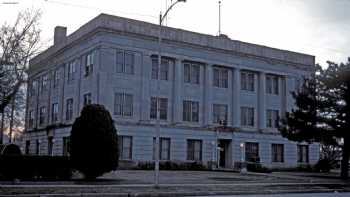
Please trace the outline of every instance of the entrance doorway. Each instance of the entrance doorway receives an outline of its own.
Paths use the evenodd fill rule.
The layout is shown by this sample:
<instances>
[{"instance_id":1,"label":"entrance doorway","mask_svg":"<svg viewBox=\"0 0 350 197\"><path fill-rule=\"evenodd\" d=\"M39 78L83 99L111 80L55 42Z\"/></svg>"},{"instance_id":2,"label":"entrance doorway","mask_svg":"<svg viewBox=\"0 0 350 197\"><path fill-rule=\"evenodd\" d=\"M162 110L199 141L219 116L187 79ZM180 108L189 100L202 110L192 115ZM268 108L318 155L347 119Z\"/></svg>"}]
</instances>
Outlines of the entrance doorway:
<instances>
[{"instance_id":1,"label":"entrance doorway","mask_svg":"<svg viewBox=\"0 0 350 197\"><path fill-rule=\"evenodd\" d=\"M218 153L219 159L219 167L222 168L231 168L232 166L232 153L231 140L225 139L221 139L219 140L218 141L218 145L219 155Z\"/></svg>"}]
</instances>

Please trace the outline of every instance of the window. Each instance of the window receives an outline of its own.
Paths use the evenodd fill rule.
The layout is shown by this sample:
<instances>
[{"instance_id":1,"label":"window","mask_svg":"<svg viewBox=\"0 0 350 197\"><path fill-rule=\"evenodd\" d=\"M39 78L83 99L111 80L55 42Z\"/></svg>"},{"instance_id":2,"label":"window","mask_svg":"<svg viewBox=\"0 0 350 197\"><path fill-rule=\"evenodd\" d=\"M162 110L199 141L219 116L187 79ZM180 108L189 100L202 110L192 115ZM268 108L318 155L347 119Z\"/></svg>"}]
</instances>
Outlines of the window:
<instances>
[{"instance_id":1,"label":"window","mask_svg":"<svg viewBox=\"0 0 350 197\"><path fill-rule=\"evenodd\" d=\"M67 99L66 106L66 120L71 120L73 117L73 99L71 98L69 99Z\"/></svg>"},{"instance_id":2,"label":"window","mask_svg":"<svg viewBox=\"0 0 350 197\"><path fill-rule=\"evenodd\" d=\"M160 69L160 73L158 73L158 62L158 58L152 58L152 79L158 79L158 74L160 75L160 80L168 80L169 78L169 69L172 62L172 60L164 58L162 58L161 63Z\"/></svg>"},{"instance_id":3,"label":"window","mask_svg":"<svg viewBox=\"0 0 350 197\"><path fill-rule=\"evenodd\" d=\"M84 98L83 103L84 106L91 104L92 103L91 94L92 93L87 93L83 95L83 100Z\"/></svg>"},{"instance_id":4,"label":"window","mask_svg":"<svg viewBox=\"0 0 350 197\"><path fill-rule=\"evenodd\" d=\"M31 84L30 92L29 92L31 96L35 96L36 94L36 93L38 86L38 81L37 80L33 80Z\"/></svg>"},{"instance_id":5,"label":"window","mask_svg":"<svg viewBox=\"0 0 350 197\"><path fill-rule=\"evenodd\" d=\"M116 93L115 96L114 110L114 114L120 116L132 116L133 114L133 95L124 93Z\"/></svg>"},{"instance_id":6,"label":"window","mask_svg":"<svg viewBox=\"0 0 350 197\"><path fill-rule=\"evenodd\" d=\"M70 138L68 135L67 137L63 137L63 156L69 156L70 150Z\"/></svg>"},{"instance_id":7,"label":"window","mask_svg":"<svg viewBox=\"0 0 350 197\"><path fill-rule=\"evenodd\" d=\"M25 154L29 154L30 152L30 140L26 140L25 145Z\"/></svg>"},{"instance_id":8,"label":"window","mask_svg":"<svg viewBox=\"0 0 350 197\"><path fill-rule=\"evenodd\" d=\"M272 144L271 147L271 151L272 149L271 154L272 162L284 162L284 145L282 144Z\"/></svg>"},{"instance_id":9,"label":"window","mask_svg":"<svg viewBox=\"0 0 350 197\"><path fill-rule=\"evenodd\" d=\"M298 162L301 163L309 163L309 146L307 145L297 145L297 146Z\"/></svg>"},{"instance_id":10,"label":"window","mask_svg":"<svg viewBox=\"0 0 350 197\"><path fill-rule=\"evenodd\" d=\"M244 126L249 126L253 127L254 125L254 108L250 107L241 107L241 125Z\"/></svg>"},{"instance_id":11,"label":"window","mask_svg":"<svg viewBox=\"0 0 350 197\"><path fill-rule=\"evenodd\" d=\"M36 155L40 155L40 140L37 139L36 142Z\"/></svg>"},{"instance_id":12,"label":"window","mask_svg":"<svg viewBox=\"0 0 350 197\"><path fill-rule=\"evenodd\" d=\"M260 162L259 153L259 144L254 142L246 142L245 145L245 160L248 162Z\"/></svg>"},{"instance_id":13,"label":"window","mask_svg":"<svg viewBox=\"0 0 350 197\"><path fill-rule=\"evenodd\" d=\"M40 107L39 112L39 125L43 125L45 122L46 108L47 107Z\"/></svg>"},{"instance_id":14,"label":"window","mask_svg":"<svg viewBox=\"0 0 350 197\"><path fill-rule=\"evenodd\" d=\"M228 109L227 105L223 104L213 104L213 123L220 123L220 121L224 121L227 122Z\"/></svg>"},{"instance_id":15,"label":"window","mask_svg":"<svg viewBox=\"0 0 350 197\"><path fill-rule=\"evenodd\" d=\"M200 121L199 120L199 102L193 101L183 101L183 121L196 122Z\"/></svg>"},{"instance_id":16,"label":"window","mask_svg":"<svg viewBox=\"0 0 350 197\"><path fill-rule=\"evenodd\" d=\"M241 75L241 90L251 91L255 91L254 82L254 75L255 77L254 73L246 72L242 72Z\"/></svg>"},{"instance_id":17,"label":"window","mask_svg":"<svg viewBox=\"0 0 350 197\"><path fill-rule=\"evenodd\" d=\"M159 160L170 160L170 138L160 138L159 147ZM155 161L156 147L156 139L154 136L153 141L153 158Z\"/></svg>"},{"instance_id":18,"label":"window","mask_svg":"<svg viewBox=\"0 0 350 197\"><path fill-rule=\"evenodd\" d=\"M86 77L92 74L93 70L94 60L94 52L92 51L93 52L89 52L86 56L85 72L84 76Z\"/></svg>"},{"instance_id":19,"label":"window","mask_svg":"<svg viewBox=\"0 0 350 197\"><path fill-rule=\"evenodd\" d=\"M54 71L53 76L53 87L56 88L59 86L60 74L59 70L58 69Z\"/></svg>"},{"instance_id":20,"label":"window","mask_svg":"<svg viewBox=\"0 0 350 197\"><path fill-rule=\"evenodd\" d=\"M53 137L51 136L49 137L48 138L48 154L49 156L53 156L53 142L54 144Z\"/></svg>"},{"instance_id":21,"label":"window","mask_svg":"<svg viewBox=\"0 0 350 197\"><path fill-rule=\"evenodd\" d=\"M52 104L51 119L52 123L54 123L58 121L58 103L54 103Z\"/></svg>"},{"instance_id":22,"label":"window","mask_svg":"<svg viewBox=\"0 0 350 197\"><path fill-rule=\"evenodd\" d=\"M160 120L167 120L168 103L168 99L166 98L161 98L151 97L151 101L150 118L152 119L156 119L157 117L157 101L159 102L159 106Z\"/></svg>"},{"instance_id":23,"label":"window","mask_svg":"<svg viewBox=\"0 0 350 197\"><path fill-rule=\"evenodd\" d=\"M201 161L202 159L202 140L189 140L191 139L187 140L187 160L194 161Z\"/></svg>"},{"instance_id":24,"label":"window","mask_svg":"<svg viewBox=\"0 0 350 197\"><path fill-rule=\"evenodd\" d=\"M48 90L49 78L47 74L42 77L41 90L40 88L42 94L43 92Z\"/></svg>"},{"instance_id":25,"label":"window","mask_svg":"<svg viewBox=\"0 0 350 197\"><path fill-rule=\"evenodd\" d=\"M29 126L28 124L29 128L32 128L34 125L34 111L32 110L30 111L29 112L29 124L28 122Z\"/></svg>"},{"instance_id":26,"label":"window","mask_svg":"<svg viewBox=\"0 0 350 197\"><path fill-rule=\"evenodd\" d=\"M268 128L278 128L279 124L279 111L277 110L267 110L267 112L266 116L267 120L266 123Z\"/></svg>"},{"instance_id":27,"label":"window","mask_svg":"<svg viewBox=\"0 0 350 197\"><path fill-rule=\"evenodd\" d=\"M195 84L199 84L200 78L200 66L199 64L191 63L184 63L184 82L187 83Z\"/></svg>"},{"instance_id":28,"label":"window","mask_svg":"<svg viewBox=\"0 0 350 197\"><path fill-rule=\"evenodd\" d=\"M214 87L224 88L228 88L228 70L223 68L214 68L213 71L213 83Z\"/></svg>"},{"instance_id":29,"label":"window","mask_svg":"<svg viewBox=\"0 0 350 197\"><path fill-rule=\"evenodd\" d=\"M134 74L134 64L135 60L134 55L135 54L126 52L125 53L122 51L117 51L116 58L116 71L117 73Z\"/></svg>"},{"instance_id":30,"label":"window","mask_svg":"<svg viewBox=\"0 0 350 197\"><path fill-rule=\"evenodd\" d=\"M119 158L122 160L131 160L132 158L132 137L130 136L120 136L118 137L119 153Z\"/></svg>"},{"instance_id":31,"label":"window","mask_svg":"<svg viewBox=\"0 0 350 197\"><path fill-rule=\"evenodd\" d=\"M67 79L68 83L71 83L75 78L76 68L76 64L74 60L68 63L68 74Z\"/></svg>"},{"instance_id":32,"label":"window","mask_svg":"<svg viewBox=\"0 0 350 197\"><path fill-rule=\"evenodd\" d=\"M271 94L273 94L278 95L279 93L279 89L278 76L272 75L266 75L266 93Z\"/></svg>"}]
</instances>

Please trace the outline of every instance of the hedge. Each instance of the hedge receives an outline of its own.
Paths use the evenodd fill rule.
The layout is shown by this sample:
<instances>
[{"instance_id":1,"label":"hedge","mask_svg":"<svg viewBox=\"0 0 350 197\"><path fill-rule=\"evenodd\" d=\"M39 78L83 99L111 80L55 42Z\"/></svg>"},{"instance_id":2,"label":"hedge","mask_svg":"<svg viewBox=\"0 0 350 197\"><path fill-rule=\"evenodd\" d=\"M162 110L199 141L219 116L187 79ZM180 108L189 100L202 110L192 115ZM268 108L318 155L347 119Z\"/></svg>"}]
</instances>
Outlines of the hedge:
<instances>
[{"instance_id":1,"label":"hedge","mask_svg":"<svg viewBox=\"0 0 350 197\"><path fill-rule=\"evenodd\" d=\"M73 171L69 157L59 156L46 156L24 155L0 155L0 179L4 180L23 179L43 179L47 180L68 179L71 177Z\"/></svg>"}]
</instances>

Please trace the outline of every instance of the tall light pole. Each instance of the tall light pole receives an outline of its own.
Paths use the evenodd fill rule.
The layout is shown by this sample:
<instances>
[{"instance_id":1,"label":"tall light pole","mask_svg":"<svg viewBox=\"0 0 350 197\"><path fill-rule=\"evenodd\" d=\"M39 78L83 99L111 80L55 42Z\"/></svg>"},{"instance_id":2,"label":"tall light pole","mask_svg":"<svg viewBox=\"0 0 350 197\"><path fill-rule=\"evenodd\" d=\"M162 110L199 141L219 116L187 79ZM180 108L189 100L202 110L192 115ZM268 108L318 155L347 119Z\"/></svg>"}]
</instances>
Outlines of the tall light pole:
<instances>
[{"instance_id":1,"label":"tall light pole","mask_svg":"<svg viewBox=\"0 0 350 197\"><path fill-rule=\"evenodd\" d=\"M155 187L159 187L159 160L160 150L159 151L160 140L160 98L159 100L160 94L160 79L161 59L161 48L162 34L161 36L162 30L162 24L164 20L169 12L177 3L182 2L186 3L186 0L178 0L172 4L166 11L164 15L163 16L161 12L159 18L159 26L158 45L158 60L157 79L157 96L156 100L157 104L157 111L156 126L156 130L155 159Z\"/></svg>"}]
</instances>

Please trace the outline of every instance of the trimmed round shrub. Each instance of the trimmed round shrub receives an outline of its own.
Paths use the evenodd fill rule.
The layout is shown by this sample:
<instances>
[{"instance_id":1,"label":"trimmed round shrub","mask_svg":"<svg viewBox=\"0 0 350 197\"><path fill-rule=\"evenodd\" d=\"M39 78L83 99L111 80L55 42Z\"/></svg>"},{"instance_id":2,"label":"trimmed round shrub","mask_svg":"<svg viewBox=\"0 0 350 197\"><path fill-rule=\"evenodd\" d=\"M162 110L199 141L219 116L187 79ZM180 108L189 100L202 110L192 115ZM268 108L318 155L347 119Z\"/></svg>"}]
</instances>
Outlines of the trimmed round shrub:
<instances>
[{"instance_id":1,"label":"trimmed round shrub","mask_svg":"<svg viewBox=\"0 0 350 197\"><path fill-rule=\"evenodd\" d=\"M93 105L86 105L82 110L80 117L76 118L71 131L71 147L70 151L71 159L74 168L83 174L86 179L93 179L106 173L117 169L118 163L118 151L117 132L110 114L103 105L91 104Z\"/></svg>"}]
</instances>

